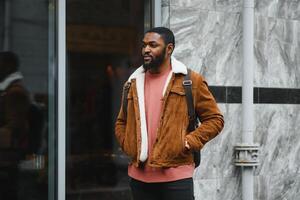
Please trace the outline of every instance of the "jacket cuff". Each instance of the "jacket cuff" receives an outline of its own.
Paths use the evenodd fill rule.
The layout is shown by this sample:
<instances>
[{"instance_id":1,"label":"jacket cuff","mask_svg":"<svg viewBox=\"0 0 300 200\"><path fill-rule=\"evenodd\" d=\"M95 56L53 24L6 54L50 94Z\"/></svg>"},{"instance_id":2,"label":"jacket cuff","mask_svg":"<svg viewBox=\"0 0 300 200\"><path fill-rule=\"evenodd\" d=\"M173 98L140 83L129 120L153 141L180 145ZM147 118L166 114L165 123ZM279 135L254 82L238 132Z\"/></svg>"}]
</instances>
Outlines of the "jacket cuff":
<instances>
[{"instance_id":1,"label":"jacket cuff","mask_svg":"<svg viewBox=\"0 0 300 200\"><path fill-rule=\"evenodd\" d=\"M189 133L190 134L186 135L186 139L190 147L190 150L193 151L197 151L201 150L204 145L201 143L199 139L195 138L195 136L191 133L193 132Z\"/></svg>"}]
</instances>

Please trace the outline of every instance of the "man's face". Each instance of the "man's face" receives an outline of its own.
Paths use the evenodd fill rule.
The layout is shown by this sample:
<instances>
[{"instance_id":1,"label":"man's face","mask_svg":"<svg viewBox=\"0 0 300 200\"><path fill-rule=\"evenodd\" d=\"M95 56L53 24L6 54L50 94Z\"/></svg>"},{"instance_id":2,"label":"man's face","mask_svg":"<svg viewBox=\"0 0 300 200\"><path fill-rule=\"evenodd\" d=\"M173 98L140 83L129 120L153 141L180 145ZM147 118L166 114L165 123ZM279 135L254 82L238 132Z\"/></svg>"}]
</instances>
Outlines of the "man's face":
<instances>
[{"instance_id":1,"label":"man's face","mask_svg":"<svg viewBox=\"0 0 300 200\"><path fill-rule=\"evenodd\" d=\"M163 62L166 58L166 46L163 39L162 38L158 33L150 32L151 33L146 33L143 40L142 52L143 60L143 66L146 71L150 69L154 71L158 71L159 68Z\"/></svg>"}]
</instances>

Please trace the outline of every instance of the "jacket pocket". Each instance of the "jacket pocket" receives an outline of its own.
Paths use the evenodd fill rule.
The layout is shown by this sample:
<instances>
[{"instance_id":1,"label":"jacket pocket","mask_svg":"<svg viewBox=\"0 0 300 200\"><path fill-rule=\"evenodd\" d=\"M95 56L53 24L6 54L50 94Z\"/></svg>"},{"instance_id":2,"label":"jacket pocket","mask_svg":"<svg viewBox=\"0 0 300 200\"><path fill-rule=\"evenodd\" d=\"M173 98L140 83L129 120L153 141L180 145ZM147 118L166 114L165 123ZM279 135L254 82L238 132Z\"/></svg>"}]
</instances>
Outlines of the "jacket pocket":
<instances>
[{"instance_id":1,"label":"jacket pocket","mask_svg":"<svg viewBox=\"0 0 300 200\"><path fill-rule=\"evenodd\" d=\"M189 150L185 147L186 135L187 134L188 134L186 130L183 128L181 133L182 143L182 151L181 155L185 157L186 156L190 154L190 150Z\"/></svg>"},{"instance_id":2,"label":"jacket pocket","mask_svg":"<svg viewBox=\"0 0 300 200\"><path fill-rule=\"evenodd\" d=\"M185 115L187 111L186 107L187 108L185 92L183 88L176 87L171 89L166 100L166 105L165 109L166 113L166 117L171 118L177 118L178 120L178 117L182 118L183 116L181 115Z\"/></svg>"},{"instance_id":3,"label":"jacket pocket","mask_svg":"<svg viewBox=\"0 0 300 200\"><path fill-rule=\"evenodd\" d=\"M132 144L131 140L132 141L133 140L129 137L127 137L125 136L123 147L123 150L125 154L129 156L129 157L133 159L134 158L137 156L136 151L136 145Z\"/></svg>"},{"instance_id":4,"label":"jacket pocket","mask_svg":"<svg viewBox=\"0 0 300 200\"><path fill-rule=\"evenodd\" d=\"M185 91L183 87L175 87L170 90L170 94L168 95L173 95L171 94L176 95L185 96Z\"/></svg>"},{"instance_id":5,"label":"jacket pocket","mask_svg":"<svg viewBox=\"0 0 300 200\"><path fill-rule=\"evenodd\" d=\"M136 128L135 115L133 111L134 107L133 102L133 98L129 96L128 99L128 104L127 109L128 107L127 115L126 126L124 140L123 145L123 149L124 153L125 153L132 158L136 158L137 154L137 137Z\"/></svg>"},{"instance_id":6,"label":"jacket pocket","mask_svg":"<svg viewBox=\"0 0 300 200\"><path fill-rule=\"evenodd\" d=\"M132 126L127 126L126 128L124 141L123 144L123 149L124 153L130 157L131 159L135 160L137 157L137 139L135 131L135 128Z\"/></svg>"}]
</instances>

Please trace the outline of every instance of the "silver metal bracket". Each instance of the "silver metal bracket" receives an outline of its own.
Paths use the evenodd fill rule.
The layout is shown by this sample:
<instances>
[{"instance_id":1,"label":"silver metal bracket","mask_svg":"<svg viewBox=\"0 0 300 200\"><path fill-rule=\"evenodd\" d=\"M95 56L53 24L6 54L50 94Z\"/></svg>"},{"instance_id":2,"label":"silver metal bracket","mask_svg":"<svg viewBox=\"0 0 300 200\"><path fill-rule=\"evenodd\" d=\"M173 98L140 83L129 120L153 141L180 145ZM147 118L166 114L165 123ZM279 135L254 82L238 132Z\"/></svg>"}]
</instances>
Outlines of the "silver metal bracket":
<instances>
[{"instance_id":1,"label":"silver metal bracket","mask_svg":"<svg viewBox=\"0 0 300 200\"><path fill-rule=\"evenodd\" d=\"M259 145L255 144L239 144L235 146L235 166L239 166L254 167L259 165Z\"/></svg>"}]
</instances>

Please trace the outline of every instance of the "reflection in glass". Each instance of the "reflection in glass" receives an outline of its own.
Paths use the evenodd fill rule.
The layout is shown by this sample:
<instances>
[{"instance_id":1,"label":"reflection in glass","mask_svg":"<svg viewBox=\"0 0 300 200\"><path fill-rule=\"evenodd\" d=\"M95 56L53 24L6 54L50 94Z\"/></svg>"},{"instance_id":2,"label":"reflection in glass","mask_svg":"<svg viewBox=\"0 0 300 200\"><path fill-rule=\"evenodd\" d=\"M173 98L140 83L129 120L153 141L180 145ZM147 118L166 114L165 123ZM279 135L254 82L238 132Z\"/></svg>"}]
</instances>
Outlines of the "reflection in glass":
<instances>
[{"instance_id":1,"label":"reflection in glass","mask_svg":"<svg viewBox=\"0 0 300 200\"><path fill-rule=\"evenodd\" d=\"M50 186L48 177L54 178L52 174L49 177L48 170L50 165L53 169L54 163L49 161L48 156L49 149L48 142L49 134L54 135L54 132L49 132L49 116L54 116L54 112L48 109L48 105L54 103L54 90L48 91L49 81L49 65L50 59L47 55L54 51L54 48L49 49L49 42L54 42L48 39L48 32L54 32L54 27L49 25L49 5L53 1L45 0L36 1L32 0L23 1L21 0L0 0L0 200L30 200L53 199L54 195L54 191L49 191ZM47 198L50 193L53 198ZM52 122L50 126L55 126ZM55 148L51 146L51 151Z\"/></svg>"},{"instance_id":2,"label":"reflection in glass","mask_svg":"<svg viewBox=\"0 0 300 200\"><path fill-rule=\"evenodd\" d=\"M145 26L144 15L144 1L136 0L105 0L101 1L95 0L86 1L74 0L67 0L67 54L68 70L67 130L67 199L86 199L90 198L111 200L116 199L130 199L127 171L127 158L120 150L114 136L114 123L120 107L122 88L124 83L135 68L141 65L140 46Z\"/></svg>"}]
</instances>

